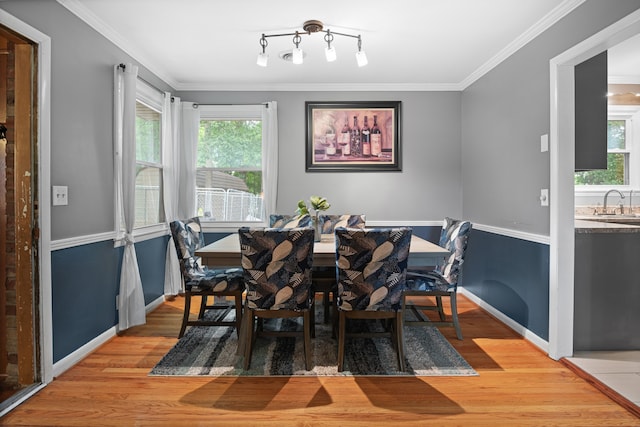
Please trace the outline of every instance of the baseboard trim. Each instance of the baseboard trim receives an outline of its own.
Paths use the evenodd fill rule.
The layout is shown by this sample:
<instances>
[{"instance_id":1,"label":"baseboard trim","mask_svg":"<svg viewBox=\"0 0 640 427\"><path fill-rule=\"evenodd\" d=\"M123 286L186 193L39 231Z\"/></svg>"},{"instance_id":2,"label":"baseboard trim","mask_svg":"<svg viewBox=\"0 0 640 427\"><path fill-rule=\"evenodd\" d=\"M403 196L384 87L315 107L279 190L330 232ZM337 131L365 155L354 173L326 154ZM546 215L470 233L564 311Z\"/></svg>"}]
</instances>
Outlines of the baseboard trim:
<instances>
[{"instance_id":1,"label":"baseboard trim","mask_svg":"<svg viewBox=\"0 0 640 427\"><path fill-rule=\"evenodd\" d=\"M549 342L541 338L534 333L507 316L474 294L459 286L457 291L459 292L493 316L516 332L541 350L546 354L548 353Z\"/></svg>"}]
</instances>

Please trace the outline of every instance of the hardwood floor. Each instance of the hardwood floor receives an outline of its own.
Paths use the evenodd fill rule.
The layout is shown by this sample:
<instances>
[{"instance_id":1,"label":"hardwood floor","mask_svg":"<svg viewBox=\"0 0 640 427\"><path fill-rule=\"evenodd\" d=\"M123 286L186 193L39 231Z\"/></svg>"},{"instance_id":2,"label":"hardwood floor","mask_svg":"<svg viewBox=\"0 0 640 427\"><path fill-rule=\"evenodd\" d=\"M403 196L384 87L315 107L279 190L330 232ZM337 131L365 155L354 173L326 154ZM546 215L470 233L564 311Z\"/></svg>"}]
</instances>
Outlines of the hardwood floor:
<instances>
[{"instance_id":1,"label":"hardwood floor","mask_svg":"<svg viewBox=\"0 0 640 427\"><path fill-rule=\"evenodd\" d=\"M476 426L640 426L640 420L562 364L553 360L464 297L459 296L459 308L464 341L456 340L453 328L441 328L442 332L480 375L476 377L353 377L273 378L239 377L235 378L147 377L149 370L177 342L183 298L179 297L164 304L148 316L147 324L130 330L107 343L0 420L1 425L56 426L201 425L322 426L424 425L445 426L459 425Z\"/></svg>"}]
</instances>

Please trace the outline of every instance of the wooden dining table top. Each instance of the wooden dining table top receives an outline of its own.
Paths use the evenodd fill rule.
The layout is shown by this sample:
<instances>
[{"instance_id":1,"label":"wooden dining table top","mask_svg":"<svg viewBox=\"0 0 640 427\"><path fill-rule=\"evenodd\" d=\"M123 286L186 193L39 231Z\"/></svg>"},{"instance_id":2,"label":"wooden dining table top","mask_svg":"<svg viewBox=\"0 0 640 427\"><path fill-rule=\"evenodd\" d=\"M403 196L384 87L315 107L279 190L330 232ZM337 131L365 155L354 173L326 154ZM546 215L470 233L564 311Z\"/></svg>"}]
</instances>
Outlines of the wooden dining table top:
<instances>
[{"instance_id":1,"label":"wooden dining table top","mask_svg":"<svg viewBox=\"0 0 640 427\"><path fill-rule=\"evenodd\" d=\"M196 250L195 254L201 258L202 264L211 267L228 267L241 265L241 258L239 237L236 232ZM437 264L450 254L449 250L415 235L412 234L408 264L413 267L422 267L433 266ZM323 234L320 242L314 242L314 252L313 265L319 267L330 267L335 266L335 238L333 234Z\"/></svg>"}]
</instances>

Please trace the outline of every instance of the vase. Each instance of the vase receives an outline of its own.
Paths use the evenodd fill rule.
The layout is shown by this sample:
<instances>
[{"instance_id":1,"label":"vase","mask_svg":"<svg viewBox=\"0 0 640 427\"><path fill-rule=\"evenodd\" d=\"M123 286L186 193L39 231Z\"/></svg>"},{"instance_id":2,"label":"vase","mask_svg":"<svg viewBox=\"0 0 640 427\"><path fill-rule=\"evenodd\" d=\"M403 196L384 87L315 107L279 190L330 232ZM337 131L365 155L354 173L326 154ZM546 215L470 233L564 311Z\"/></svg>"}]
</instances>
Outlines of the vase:
<instances>
[{"instance_id":1,"label":"vase","mask_svg":"<svg viewBox=\"0 0 640 427\"><path fill-rule=\"evenodd\" d=\"M317 242L321 241L321 226L319 222L319 217L317 213L312 217L312 221L314 230L314 241Z\"/></svg>"}]
</instances>

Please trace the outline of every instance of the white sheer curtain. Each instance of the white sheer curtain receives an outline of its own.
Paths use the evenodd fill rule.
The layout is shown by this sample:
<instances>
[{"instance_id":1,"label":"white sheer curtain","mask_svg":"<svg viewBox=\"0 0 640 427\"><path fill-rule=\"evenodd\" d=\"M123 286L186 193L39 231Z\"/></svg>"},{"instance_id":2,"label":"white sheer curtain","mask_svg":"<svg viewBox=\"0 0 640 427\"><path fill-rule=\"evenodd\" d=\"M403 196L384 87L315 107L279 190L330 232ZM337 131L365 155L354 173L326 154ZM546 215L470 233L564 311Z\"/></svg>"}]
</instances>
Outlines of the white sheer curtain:
<instances>
[{"instance_id":1,"label":"white sheer curtain","mask_svg":"<svg viewBox=\"0 0 640 427\"><path fill-rule=\"evenodd\" d=\"M265 214L268 222L269 215L275 212L277 196L278 162L278 137L277 114L277 102L273 101L267 103L263 106L262 113L262 130L263 146L262 159L264 200Z\"/></svg>"},{"instance_id":2,"label":"white sheer curtain","mask_svg":"<svg viewBox=\"0 0 640 427\"><path fill-rule=\"evenodd\" d=\"M170 92L165 92L163 114L162 144L163 150L163 192L165 216L167 225L178 218L179 168L180 151L179 146L181 107L180 98L171 96ZM164 295L174 296L181 292L183 284L175 244L171 234L169 234L169 239L166 250L164 290Z\"/></svg>"},{"instance_id":3,"label":"white sheer curtain","mask_svg":"<svg viewBox=\"0 0 640 427\"><path fill-rule=\"evenodd\" d=\"M190 102L182 102L182 126L180 144L181 150L179 166L179 201L177 213L180 219L187 219L196 216L196 161L198 140L200 121L200 112L197 104Z\"/></svg>"},{"instance_id":4,"label":"white sheer curtain","mask_svg":"<svg viewBox=\"0 0 640 427\"><path fill-rule=\"evenodd\" d=\"M136 86L138 67L131 64L125 64L124 69L119 65L115 67L114 87L115 89L114 110L115 168L116 205L118 211L115 216L118 239L124 243L124 249L120 280L120 287L118 303L119 322L118 329L123 330L146 322L144 296L138 266L133 234L135 215L136 146L135 131Z\"/></svg>"}]
</instances>

